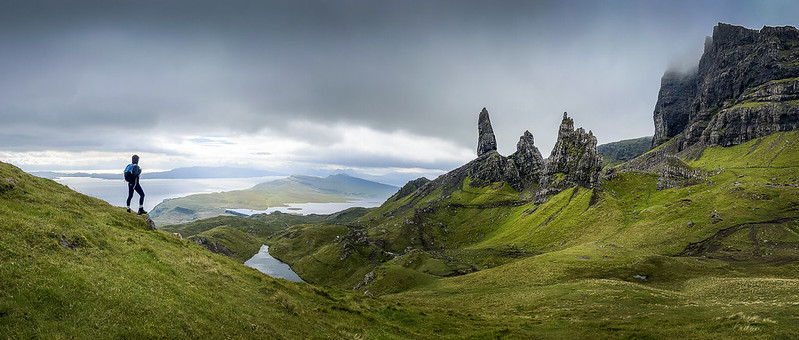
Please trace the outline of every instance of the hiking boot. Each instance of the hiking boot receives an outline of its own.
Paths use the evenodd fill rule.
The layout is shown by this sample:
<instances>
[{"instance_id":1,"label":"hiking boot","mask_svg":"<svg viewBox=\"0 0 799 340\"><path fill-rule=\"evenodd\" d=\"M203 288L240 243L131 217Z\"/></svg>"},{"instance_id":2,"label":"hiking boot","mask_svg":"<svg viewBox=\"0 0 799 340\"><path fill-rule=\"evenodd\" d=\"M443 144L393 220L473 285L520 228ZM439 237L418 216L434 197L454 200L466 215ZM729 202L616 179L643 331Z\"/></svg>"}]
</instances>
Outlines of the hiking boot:
<instances>
[{"instance_id":1,"label":"hiking boot","mask_svg":"<svg viewBox=\"0 0 799 340\"><path fill-rule=\"evenodd\" d=\"M126 209L128 214L129 212L130 214L131 210L129 207Z\"/></svg>"},{"instance_id":2,"label":"hiking boot","mask_svg":"<svg viewBox=\"0 0 799 340\"><path fill-rule=\"evenodd\" d=\"M138 212L136 213L140 215L144 214L148 214L147 213L143 208L139 208Z\"/></svg>"}]
</instances>

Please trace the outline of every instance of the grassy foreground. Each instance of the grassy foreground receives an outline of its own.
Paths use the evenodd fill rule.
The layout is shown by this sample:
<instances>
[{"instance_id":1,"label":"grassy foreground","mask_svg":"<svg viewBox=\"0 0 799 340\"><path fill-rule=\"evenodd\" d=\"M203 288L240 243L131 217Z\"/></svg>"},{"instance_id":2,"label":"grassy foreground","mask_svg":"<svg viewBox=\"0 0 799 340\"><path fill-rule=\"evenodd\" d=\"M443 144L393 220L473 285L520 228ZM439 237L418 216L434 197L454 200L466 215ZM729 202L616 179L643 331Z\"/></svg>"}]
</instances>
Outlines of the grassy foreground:
<instances>
[{"instance_id":1,"label":"grassy foreground","mask_svg":"<svg viewBox=\"0 0 799 340\"><path fill-rule=\"evenodd\" d=\"M181 240L170 233L148 230L144 221L135 215L96 199L79 194L50 180L31 176L8 164L0 163L0 320L0 336L10 338L401 338L433 337L428 330L439 327L479 336L492 332L485 321L476 323L466 320L458 313L433 316L426 311L399 303L371 299L359 294L270 278L227 257L213 253L187 240Z\"/></svg>"},{"instance_id":2,"label":"grassy foreground","mask_svg":"<svg viewBox=\"0 0 799 340\"><path fill-rule=\"evenodd\" d=\"M0 164L0 334L12 338L88 338L92 337L157 338L664 338L795 338L799 325L799 132L774 134L736 147L706 149L699 158L675 161L673 166L695 174L672 188L657 190L663 179L652 173L623 172L605 180L602 192L576 188L565 191L538 205L525 201L503 182L475 188L467 180L455 192L397 197L353 222L294 225L269 239L270 249L313 285L274 279L164 231L152 231L136 216L48 180L32 177L12 166ZM254 226L225 220L227 231ZM198 233L214 230L192 225Z\"/></svg>"}]
</instances>

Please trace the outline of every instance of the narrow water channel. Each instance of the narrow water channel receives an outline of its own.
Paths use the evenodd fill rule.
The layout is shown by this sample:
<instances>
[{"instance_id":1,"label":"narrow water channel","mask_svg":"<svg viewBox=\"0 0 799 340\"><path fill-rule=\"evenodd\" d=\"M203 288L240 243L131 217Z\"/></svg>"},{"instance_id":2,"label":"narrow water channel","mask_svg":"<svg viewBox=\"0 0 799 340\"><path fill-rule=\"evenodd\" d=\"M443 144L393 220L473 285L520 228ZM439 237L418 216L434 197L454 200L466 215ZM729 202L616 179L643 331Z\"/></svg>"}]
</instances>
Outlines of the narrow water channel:
<instances>
[{"instance_id":1,"label":"narrow water channel","mask_svg":"<svg viewBox=\"0 0 799 340\"><path fill-rule=\"evenodd\" d=\"M258 270L267 275L277 278L281 278L292 281L299 282L304 282L290 267L290 266L271 256L268 251L269 247L263 244L258 253L244 263L245 265Z\"/></svg>"}]
</instances>

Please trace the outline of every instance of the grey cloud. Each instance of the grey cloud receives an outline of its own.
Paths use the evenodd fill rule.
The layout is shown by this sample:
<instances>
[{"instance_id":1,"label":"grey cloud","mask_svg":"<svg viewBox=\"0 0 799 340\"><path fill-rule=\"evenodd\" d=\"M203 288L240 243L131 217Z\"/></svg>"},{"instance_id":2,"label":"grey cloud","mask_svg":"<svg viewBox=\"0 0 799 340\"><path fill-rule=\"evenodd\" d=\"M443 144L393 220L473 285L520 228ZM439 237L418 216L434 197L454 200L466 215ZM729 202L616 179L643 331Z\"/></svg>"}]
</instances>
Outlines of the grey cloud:
<instances>
[{"instance_id":1,"label":"grey cloud","mask_svg":"<svg viewBox=\"0 0 799 340\"><path fill-rule=\"evenodd\" d=\"M338 136L291 129L291 121L304 120L327 124L358 124L386 131L402 130L421 135L439 137L469 148L475 148L477 114L485 105L491 113L501 153L513 153L518 136L530 129L544 154L553 146L561 113L567 110L579 125L594 131L601 143L650 134L659 78L669 65L692 63L715 22L724 21L751 26L794 24L797 5L790 2L773 2L770 6L743 1L671 1L658 4L633 1L379 1L54 1L0 3L0 75L0 146L19 148L116 145L102 139L115 135L139 134L146 139L146 131L169 129L177 133L211 134L224 130L252 133L271 131L319 145L334 143ZM384 163L409 166L400 160L378 159L372 161L353 158L351 166Z\"/></svg>"}]
</instances>

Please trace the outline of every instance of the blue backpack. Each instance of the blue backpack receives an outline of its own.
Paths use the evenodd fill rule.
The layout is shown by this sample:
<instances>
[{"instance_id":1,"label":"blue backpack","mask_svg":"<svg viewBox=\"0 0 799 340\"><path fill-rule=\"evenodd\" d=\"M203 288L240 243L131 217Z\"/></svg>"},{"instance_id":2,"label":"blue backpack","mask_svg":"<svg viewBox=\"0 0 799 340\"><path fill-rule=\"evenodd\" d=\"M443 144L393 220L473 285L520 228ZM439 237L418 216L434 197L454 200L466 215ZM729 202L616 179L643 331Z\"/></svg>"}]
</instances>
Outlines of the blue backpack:
<instances>
[{"instance_id":1,"label":"blue backpack","mask_svg":"<svg viewBox=\"0 0 799 340\"><path fill-rule=\"evenodd\" d=\"M124 171L124 178L126 182L130 183L134 183L137 177L140 173L140 170L137 164L130 164L128 165L127 165Z\"/></svg>"}]
</instances>

